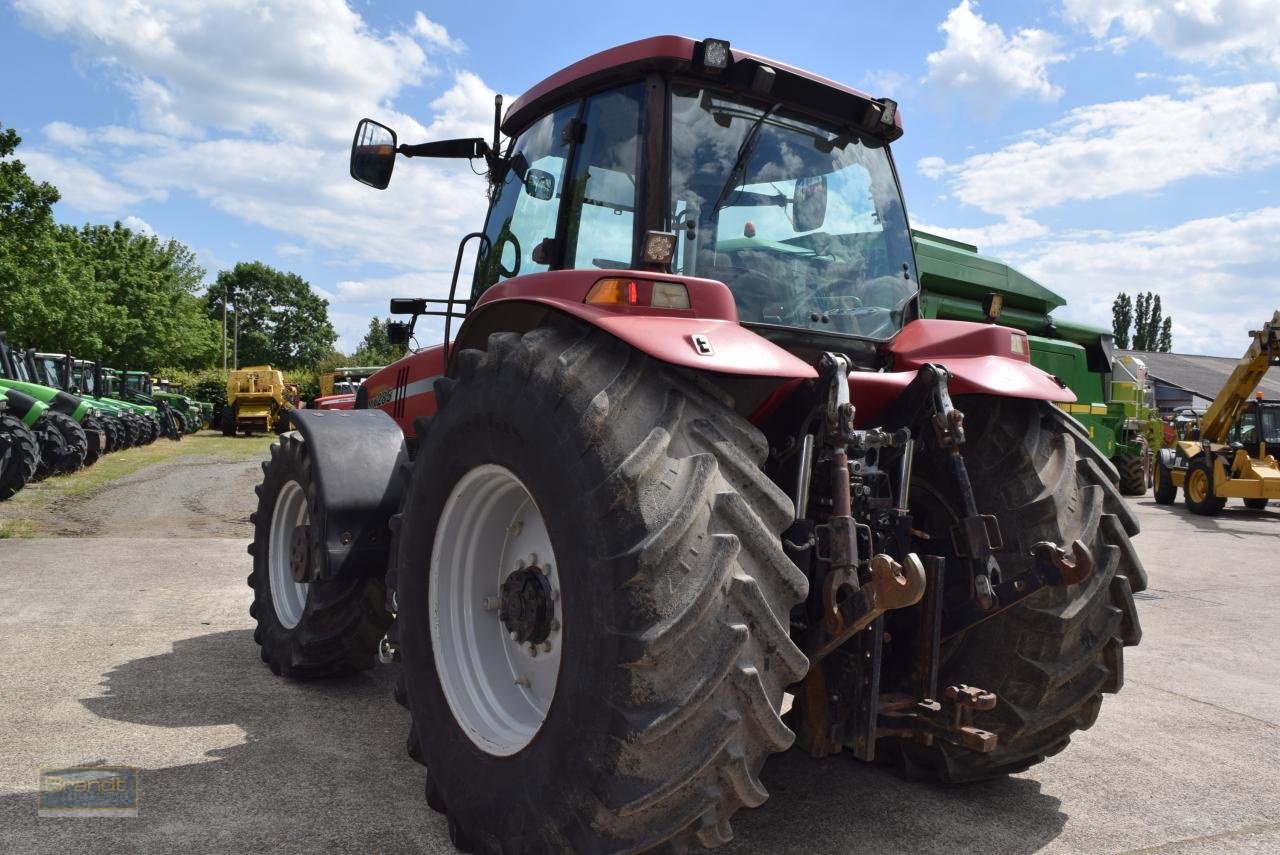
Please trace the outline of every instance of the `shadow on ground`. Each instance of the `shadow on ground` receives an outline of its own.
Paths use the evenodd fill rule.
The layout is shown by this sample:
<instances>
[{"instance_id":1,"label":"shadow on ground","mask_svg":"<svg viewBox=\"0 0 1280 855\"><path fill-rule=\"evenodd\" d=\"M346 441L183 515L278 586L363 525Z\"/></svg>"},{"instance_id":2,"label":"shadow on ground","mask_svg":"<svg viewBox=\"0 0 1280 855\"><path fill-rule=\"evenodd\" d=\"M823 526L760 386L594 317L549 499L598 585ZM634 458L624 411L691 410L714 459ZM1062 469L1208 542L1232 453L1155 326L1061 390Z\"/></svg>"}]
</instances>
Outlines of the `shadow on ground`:
<instances>
[{"instance_id":1,"label":"shadow on ground","mask_svg":"<svg viewBox=\"0 0 1280 855\"><path fill-rule=\"evenodd\" d=\"M103 695L81 700L85 707L101 718L153 728L191 728L195 744L234 741L236 734L213 734L206 728L232 726L243 731L243 743L208 751L203 762L142 770L139 819L34 820L34 793L0 798L0 815L16 820L4 834L6 851L250 852L451 852L444 820L427 809L422 796L423 771L404 755L408 716L390 697L395 670L383 667L352 678L303 684L276 678L258 661L250 630L211 633L175 643L171 653L129 661L104 675ZM793 751L770 762L764 776L773 798L761 809L740 814L734 823L736 839L727 849L734 852L1034 852L1059 835L1066 817L1033 779L1013 778L962 788L915 784L839 755L818 763ZM171 731L156 733L157 754L182 742ZM128 763L128 757L83 758L82 762Z\"/></svg>"}]
</instances>

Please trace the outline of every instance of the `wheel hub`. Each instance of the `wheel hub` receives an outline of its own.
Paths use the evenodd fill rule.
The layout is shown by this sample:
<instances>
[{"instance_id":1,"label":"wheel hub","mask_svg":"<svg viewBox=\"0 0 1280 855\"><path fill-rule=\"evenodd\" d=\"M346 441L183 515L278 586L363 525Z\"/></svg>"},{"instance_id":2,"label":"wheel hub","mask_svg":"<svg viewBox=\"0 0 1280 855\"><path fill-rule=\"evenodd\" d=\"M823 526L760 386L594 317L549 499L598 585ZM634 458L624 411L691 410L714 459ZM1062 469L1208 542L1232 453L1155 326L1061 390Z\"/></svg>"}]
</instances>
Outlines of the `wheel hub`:
<instances>
[{"instance_id":1,"label":"wheel hub","mask_svg":"<svg viewBox=\"0 0 1280 855\"><path fill-rule=\"evenodd\" d=\"M501 604L499 618L518 643L540 644L550 636L554 614L552 587L546 575L537 565L531 565L516 570L506 578L501 587Z\"/></svg>"},{"instance_id":2,"label":"wheel hub","mask_svg":"<svg viewBox=\"0 0 1280 855\"><path fill-rule=\"evenodd\" d=\"M291 575L296 583L307 583L311 581L310 538L309 525L296 525L291 535L290 544L290 565Z\"/></svg>"}]
</instances>

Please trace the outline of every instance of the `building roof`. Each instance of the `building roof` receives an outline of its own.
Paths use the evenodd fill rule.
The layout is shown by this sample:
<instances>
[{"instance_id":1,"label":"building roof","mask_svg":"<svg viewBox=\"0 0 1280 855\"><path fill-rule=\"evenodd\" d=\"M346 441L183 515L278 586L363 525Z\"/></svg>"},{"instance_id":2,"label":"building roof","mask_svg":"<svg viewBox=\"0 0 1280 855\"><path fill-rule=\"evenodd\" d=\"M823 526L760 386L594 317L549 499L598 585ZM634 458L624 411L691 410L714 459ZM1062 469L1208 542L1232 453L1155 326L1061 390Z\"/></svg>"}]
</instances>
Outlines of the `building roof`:
<instances>
[{"instance_id":1,"label":"building roof","mask_svg":"<svg viewBox=\"0 0 1280 855\"><path fill-rule=\"evenodd\" d=\"M1141 359L1147 368L1149 377L1193 393L1204 399L1212 400L1225 383L1239 361L1239 357L1222 357L1197 355L1124 350L1118 350L1117 354L1130 355ZM1272 367L1257 387L1266 399L1280 399L1280 368Z\"/></svg>"}]
</instances>

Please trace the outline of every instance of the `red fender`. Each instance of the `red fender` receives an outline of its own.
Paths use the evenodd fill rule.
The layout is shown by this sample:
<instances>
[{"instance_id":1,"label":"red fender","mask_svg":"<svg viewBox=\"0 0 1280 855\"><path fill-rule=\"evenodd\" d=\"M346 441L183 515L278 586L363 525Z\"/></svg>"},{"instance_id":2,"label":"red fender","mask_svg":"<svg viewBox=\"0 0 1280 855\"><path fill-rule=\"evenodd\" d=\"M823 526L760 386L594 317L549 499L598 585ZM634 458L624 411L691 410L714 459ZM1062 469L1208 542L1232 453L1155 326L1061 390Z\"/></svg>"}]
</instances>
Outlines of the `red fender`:
<instances>
[{"instance_id":1,"label":"red fender","mask_svg":"<svg viewBox=\"0 0 1280 855\"><path fill-rule=\"evenodd\" d=\"M485 328L484 315L502 306L522 302L542 305L583 320L660 361L697 370L733 375L798 379L818 377L815 368L740 324L731 291L722 281L624 270L565 270L514 277L488 289L470 312L458 334L458 343L465 343L471 330ZM658 309L647 306L611 307L583 303L593 284L607 278L622 278L643 283L659 281L684 284L689 293L689 310ZM697 336L710 346L710 352L694 343Z\"/></svg>"}]
</instances>

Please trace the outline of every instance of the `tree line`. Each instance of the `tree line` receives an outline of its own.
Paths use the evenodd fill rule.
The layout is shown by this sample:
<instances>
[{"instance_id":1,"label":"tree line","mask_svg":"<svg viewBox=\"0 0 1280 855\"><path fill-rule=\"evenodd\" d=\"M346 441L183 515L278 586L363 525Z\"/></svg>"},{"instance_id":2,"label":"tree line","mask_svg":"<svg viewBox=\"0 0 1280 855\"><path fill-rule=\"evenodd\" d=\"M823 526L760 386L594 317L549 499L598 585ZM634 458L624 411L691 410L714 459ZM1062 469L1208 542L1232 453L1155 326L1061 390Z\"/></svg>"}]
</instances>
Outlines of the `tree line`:
<instances>
[{"instance_id":1,"label":"tree line","mask_svg":"<svg viewBox=\"0 0 1280 855\"><path fill-rule=\"evenodd\" d=\"M1170 352L1172 345L1172 316L1162 316L1161 297L1151 292L1137 293L1136 303L1126 293L1120 292L1113 302L1113 333L1117 348L1153 352Z\"/></svg>"},{"instance_id":2,"label":"tree line","mask_svg":"<svg viewBox=\"0 0 1280 855\"><path fill-rule=\"evenodd\" d=\"M136 232L121 224L73 226L56 222L52 212L61 195L54 185L33 179L15 153L22 141L13 129L0 127L0 330L6 331L10 342L102 361L113 367L134 367L195 379L206 371L221 371L225 344L227 366L269 364L303 377L343 364L383 364L403 354L403 350L388 344L383 320L374 318L358 353L348 357L334 348L338 336L329 318L328 305L301 276L255 261L238 263L206 285L206 272L191 249L179 241Z\"/></svg>"}]
</instances>

